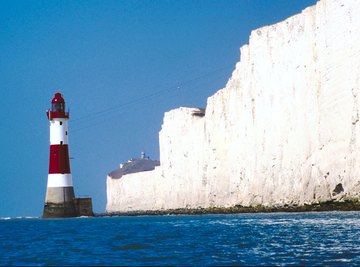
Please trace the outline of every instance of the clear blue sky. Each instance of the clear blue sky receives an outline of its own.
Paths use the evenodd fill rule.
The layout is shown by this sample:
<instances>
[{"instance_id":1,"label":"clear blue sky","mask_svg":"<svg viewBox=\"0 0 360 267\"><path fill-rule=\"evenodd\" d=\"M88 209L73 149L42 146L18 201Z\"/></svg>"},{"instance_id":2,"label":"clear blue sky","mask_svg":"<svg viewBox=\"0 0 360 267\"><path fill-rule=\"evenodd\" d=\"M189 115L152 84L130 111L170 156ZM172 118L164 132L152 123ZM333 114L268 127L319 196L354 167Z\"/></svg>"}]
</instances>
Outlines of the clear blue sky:
<instances>
[{"instance_id":1,"label":"clear blue sky","mask_svg":"<svg viewBox=\"0 0 360 267\"><path fill-rule=\"evenodd\" d=\"M2 148L0 152L0 217L12 216L41 216L45 198L48 168L49 146L49 125L45 113L55 92L61 91L70 110L69 139L71 166L76 196L92 196L95 212L104 212L106 203L106 175L122 162L134 157L139 157L142 149L153 159L159 159L158 133L161 128L163 113L178 106L205 107L207 97L224 87L240 55L239 48L248 41L251 30L280 21L299 12L308 6L315 4L316 0L260 0L148 1L57 1L53 0L39 1L4 1L0 2L0 91L1 95L0 116Z\"/></svg>"}]
</instances>

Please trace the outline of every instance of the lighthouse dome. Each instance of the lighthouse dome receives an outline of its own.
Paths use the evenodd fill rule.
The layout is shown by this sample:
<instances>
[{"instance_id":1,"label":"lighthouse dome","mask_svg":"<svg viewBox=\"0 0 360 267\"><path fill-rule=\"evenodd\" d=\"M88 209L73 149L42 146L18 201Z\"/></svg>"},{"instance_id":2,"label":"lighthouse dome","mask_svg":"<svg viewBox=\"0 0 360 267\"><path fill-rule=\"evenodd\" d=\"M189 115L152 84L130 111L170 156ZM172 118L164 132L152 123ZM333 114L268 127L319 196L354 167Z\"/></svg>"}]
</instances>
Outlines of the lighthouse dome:
<instances>
[{"instance_id":1,"label":"lighthouse dome","mask_svg":"<svg viewBox=\"0 0 360 267\"><path fill-rule=\"evenodd\" d=\"M52 100L52 103L65 103L64 99L61 94L62 93L57 92Z\"/></svg>"}]
</instances>

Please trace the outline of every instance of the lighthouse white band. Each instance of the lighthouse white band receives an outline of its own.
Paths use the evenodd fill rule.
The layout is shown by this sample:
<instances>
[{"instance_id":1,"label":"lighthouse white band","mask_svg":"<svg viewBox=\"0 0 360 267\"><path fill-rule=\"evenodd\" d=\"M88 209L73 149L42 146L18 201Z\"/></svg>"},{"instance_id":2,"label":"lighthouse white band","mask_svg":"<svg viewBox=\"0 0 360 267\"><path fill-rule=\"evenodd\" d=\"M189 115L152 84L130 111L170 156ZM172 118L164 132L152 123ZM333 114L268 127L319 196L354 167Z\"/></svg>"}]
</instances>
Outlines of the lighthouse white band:
<instances>
[{"instance_id":1,"label":"lighthouse white band","mask_svg":"<svg viewBox=\"0 0 360 267\"><path fill-rule=\"evenodd\" d=\"M58 144L68 144L68 119L64 118L57 118L50 120L50 143L51 145Z\"/></svg>"},{"instance_id":2,"label":"lighthouse white band","mask_svg":"<svg viewBox=\"0 0 360 267\"><path fill-rule=\"evenodd\" d=\"M47 187L68 187L73 186L72 175L70 174L48 174L48 180Z\"/></svg>"}]
</instances>

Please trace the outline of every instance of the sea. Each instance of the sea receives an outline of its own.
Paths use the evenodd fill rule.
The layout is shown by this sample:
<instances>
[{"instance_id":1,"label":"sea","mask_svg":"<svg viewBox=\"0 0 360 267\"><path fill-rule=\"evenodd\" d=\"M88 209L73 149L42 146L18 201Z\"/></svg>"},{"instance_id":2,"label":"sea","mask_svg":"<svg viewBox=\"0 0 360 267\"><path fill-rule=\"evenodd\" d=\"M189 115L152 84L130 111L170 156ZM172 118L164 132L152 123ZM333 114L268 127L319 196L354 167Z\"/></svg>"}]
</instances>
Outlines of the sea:
<instances>
[{"instance_id":1,"label":"sea","mask_svg":"<svg viewBox=\"0 0 360 267\"><path fill-rule=\"evenodd\" d=\"M188 266L307 266L347 266L360 265L360 212L309 212L305 213L249 213L226 215L176 215L154 216L131 216L58 219L26 218L0 218L0 265L11 266L138 266L161 266L165 265Z\"/></svg>"}]
</instances>

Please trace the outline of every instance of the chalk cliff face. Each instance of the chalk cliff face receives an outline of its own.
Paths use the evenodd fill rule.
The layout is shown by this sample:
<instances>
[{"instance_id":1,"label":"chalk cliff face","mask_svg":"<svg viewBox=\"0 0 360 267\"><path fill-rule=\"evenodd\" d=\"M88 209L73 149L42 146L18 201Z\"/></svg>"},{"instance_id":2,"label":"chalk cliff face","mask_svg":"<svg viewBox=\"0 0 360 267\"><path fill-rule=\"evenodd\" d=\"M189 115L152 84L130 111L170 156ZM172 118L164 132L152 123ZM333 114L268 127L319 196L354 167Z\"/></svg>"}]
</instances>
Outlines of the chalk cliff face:
<instances>
[{"instance_id":1,"label":"chalk cliff face","mask_svg":"<svg viewBox=\"0 0 360 267\"><path fill-rule=\"evenodd\" d=\"M241 47L241 58L225 88L208 98L205 115L202 110L191 108L179 108L166 113L160 133L160 166L151 171L126 175L119 179L107 178L107 211L157 210L162 209L210 207L249 206L261 205L268 206L279 206L290 204L316 203L320 201L346 197L358 198L360 194L360 130L359 126L360 90L360 0L321 0L317 4L282 22L255 30L251 33L249 44Z\"/></svg>"}]
</instances>

